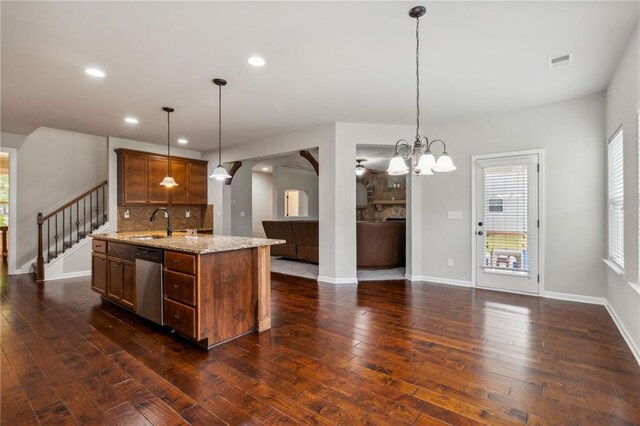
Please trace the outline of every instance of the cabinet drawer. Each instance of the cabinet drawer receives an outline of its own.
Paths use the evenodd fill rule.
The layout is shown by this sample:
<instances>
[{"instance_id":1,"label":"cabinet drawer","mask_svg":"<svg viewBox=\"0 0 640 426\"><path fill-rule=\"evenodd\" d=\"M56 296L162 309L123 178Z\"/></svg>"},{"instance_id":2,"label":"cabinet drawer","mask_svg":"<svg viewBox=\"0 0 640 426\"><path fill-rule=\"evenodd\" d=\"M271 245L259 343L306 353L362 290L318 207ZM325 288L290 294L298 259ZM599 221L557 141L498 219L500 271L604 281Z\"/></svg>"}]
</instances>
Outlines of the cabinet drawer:
<instances>
[{"instance_id":1,"label":"cabinet drawer","mask_svg":"<svg viewBox=\"0 0 640 426\"><path fill-rule=\"evenodd\" d=\"M136 246L128 244L110 242L108 246L108 254L120 257L124 259L135 260Z\"/></svg>"},{"instance_id":2,"label":"cabinet drawer","mask_svg":"<svg viewBox=\"0 0 640 426\"><path fill-rule=\"evenodd\" d=\"M187 304L194 305L196 304L196 280L195 276L164 270L163 281L164 295L170 298Z\"/></svg>"},{"instance_id":3,"label":"cabinet drawer","mask_svg":"<svg viewBox=\"0 0 640 426\"><path fill-rule=\"evenodd\" d=\"M164 254L164 264L165 268L175 271L195 275L196 271L196 259L195 255L177 252L165 251Z\"/></svg>"},{"instance_id":4,"label":"cabinet drawer","mask_svg":"<svg viewBox=\"0 0 640 426\"><path fill-rule=\"evenodd\" d=\"M95 252L102 253L106 253L107 251L107 242L102 240L93 239L92 244L92 250Z\"/></svg>"},{"instance_id":5,"label":"cabinet drawer","mask_svg":"<svg viewBox=\"0 0 640 426\"><path fill-rule=\"evenodd\" d=\"M196 332L196 313L195 309L174 301L164 297L164 310L163 317L164 325L174 328L175 330L184 335L191 338L197 339Z\"/></svg>"}]
</instances>

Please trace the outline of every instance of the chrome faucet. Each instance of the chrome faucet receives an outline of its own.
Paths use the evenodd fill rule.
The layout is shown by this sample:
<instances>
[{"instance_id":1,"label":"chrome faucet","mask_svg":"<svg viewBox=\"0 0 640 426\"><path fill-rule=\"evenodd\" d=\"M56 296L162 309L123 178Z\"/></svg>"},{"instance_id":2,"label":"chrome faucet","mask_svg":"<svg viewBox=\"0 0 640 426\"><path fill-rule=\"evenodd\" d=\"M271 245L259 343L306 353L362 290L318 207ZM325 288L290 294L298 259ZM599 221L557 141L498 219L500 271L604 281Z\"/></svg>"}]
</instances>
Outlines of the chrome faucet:
<instances>
[{"instance_id":1,"label":"chrome faucet","mask_svg":"<svg viewBox=\"0 0 640 426\"><path fill-rule=\"evenodd\" d=\"M167 236L172 236L172 232L173 232L171 225L171 214L166 208L163 207L155 209L150 218L150 222L154 222L155 220L155 216L158 211L164 211L164 214L167 219Z\"/></svg>"}]
</instances>

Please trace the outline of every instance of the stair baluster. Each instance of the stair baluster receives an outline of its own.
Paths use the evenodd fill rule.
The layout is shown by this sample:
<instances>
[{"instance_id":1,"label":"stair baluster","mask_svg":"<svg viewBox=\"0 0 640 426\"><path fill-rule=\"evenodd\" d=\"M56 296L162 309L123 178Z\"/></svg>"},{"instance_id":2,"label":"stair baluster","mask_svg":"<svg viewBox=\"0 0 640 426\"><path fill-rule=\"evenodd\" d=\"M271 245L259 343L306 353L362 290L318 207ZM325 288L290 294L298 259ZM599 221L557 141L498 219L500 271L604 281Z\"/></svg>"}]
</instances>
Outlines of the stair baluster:
<instances>
[{"instance_id":1,"label":"stair baluster","mask_svg":"<svg viewBox=\"0 0 640 426\"><path fill-rule=\"evenodd\" d=\"M106 192L107 182L106 180L50 213L46 215L38 213L36 222L38 233L38 250L35 267L36 282L44 282L45 265L81 241L107 222L107 197ZM47 243L44 247L43 226L46 220ZM75 239L73 233L74 213L75 206L75 222L76 231ZM89 198L89 221L86 216L87 208L87 198ZM59 233L58 218L61 214L61 227L62 234ZM82 201L83 211L82 221L80 221L80 205ZM94 194L95 196L95 224L93 219L94 208ZM47 252L46 261L44 255L45 247ZM51 226L52 219L54 228L52 233ZM61 247L59 249L60 237L62 237ZM67 228L67 213L69 226L67 230ZM51 239L53 235L53 247Z\"/></svg>"}]
</instances>

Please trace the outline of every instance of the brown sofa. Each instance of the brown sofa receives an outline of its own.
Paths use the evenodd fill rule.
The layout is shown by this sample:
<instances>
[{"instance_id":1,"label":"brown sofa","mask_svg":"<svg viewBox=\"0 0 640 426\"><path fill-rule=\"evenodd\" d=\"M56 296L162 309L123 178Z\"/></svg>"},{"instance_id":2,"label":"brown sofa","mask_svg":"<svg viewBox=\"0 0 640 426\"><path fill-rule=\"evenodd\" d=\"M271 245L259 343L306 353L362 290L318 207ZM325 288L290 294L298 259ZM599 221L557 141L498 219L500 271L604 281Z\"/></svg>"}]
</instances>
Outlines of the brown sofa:
<instances>
[{"instance_id":1,"label":"brown sofa","mask_svg":"<svg viewBox=\"0 0 640 426\"><path fill-rule=\"evenodd\" d=\"M294 259L297 259L297 249L294 238L293 232L290 221L263 221L262 224L267 238L286 240L286 244L280 244L271 246L271 255L276 256Z\"/></svg>"},{"instance_id":2,"label":"brown sofa","mask_svg":"<svg viewBox=\"0 0 640 426\"><path fill-rule=\"evenodd\" d=\"M405 265L405 249L406 221L389 221L387 222L357 222L357 267L363 269L387 269ZM271 255L315 263L319 262L319 235L318 220L302 220L300 221L262 221L267 238L282 239L287 240L286 244L271 246Z\"/></svg>"},{"instance_id":3,"label":"brown sofa","mask_svg":"<svg viewBox=\"0 0 640 426\"><path fill-rule=\"evenodd\" d=\"M406 221L389 221L387 222L357 222L357 267L363 269L386 269L398 267L405 265L405 253Z\"/></svg>"},{"instance_id":4,"label":"brown sofa","mask_svg":"<svg viewBox=\"0 0 640 426\"><path fill-rule=\"evenodd\" d=\"M291 225L297 249L298 260L310 262L314 263L318 263L319 259L319 228L318 221L291 221Z\"/></svg>"},{"instance_id":5,"label":"brown sofa","mask_svg":"<svg viewBox=\"0 0 640 426\"><path fill-rule=\"evenodd\" d=\"M319 251L318 220L302 220L300 221L264 221L262 222L267 238L280 239L286 240L286 244L271 246L271 255L277 256L314 263L318 263L319 259Z\"/></svg>"}]
</instances>

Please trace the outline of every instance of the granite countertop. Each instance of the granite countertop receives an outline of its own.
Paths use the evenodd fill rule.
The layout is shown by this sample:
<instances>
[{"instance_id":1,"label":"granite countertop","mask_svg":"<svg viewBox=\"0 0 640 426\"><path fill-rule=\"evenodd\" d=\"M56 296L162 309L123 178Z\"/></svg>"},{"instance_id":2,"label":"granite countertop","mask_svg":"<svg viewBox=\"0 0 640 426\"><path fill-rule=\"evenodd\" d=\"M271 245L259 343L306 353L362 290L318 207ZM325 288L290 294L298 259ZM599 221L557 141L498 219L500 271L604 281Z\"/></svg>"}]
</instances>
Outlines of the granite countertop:
<instances>
[{"instance_id":1,"label":"granite countertop","mask_svg":"<svg viewBox=\"0 0 640 426\"><path fill-rule=\"evenodd\" d=\"M175 231L171 237L166 237L166 232L152 231L132 231L128 232L101 234L92 234L91 237L98 239L142 246L152 247L169 250L199 254L205 254L281 244L285 244L285 240L242 237L211 235L204 235L200 234L196 237L187 237L185 233ZM134 237L148 237L151 236L157 236L156 238L150 239L140 239Z\"/></svg>"}]
</instances>

